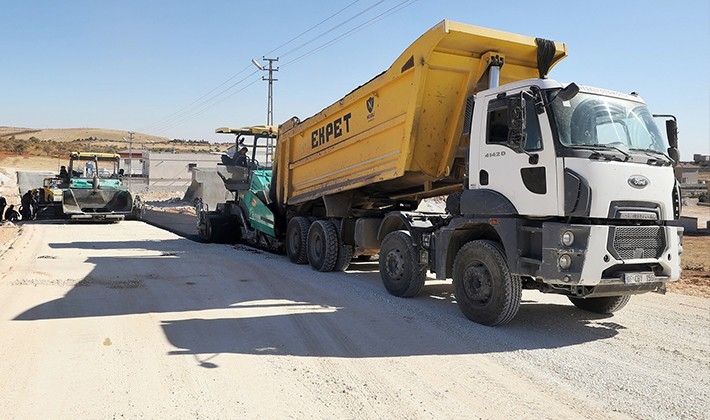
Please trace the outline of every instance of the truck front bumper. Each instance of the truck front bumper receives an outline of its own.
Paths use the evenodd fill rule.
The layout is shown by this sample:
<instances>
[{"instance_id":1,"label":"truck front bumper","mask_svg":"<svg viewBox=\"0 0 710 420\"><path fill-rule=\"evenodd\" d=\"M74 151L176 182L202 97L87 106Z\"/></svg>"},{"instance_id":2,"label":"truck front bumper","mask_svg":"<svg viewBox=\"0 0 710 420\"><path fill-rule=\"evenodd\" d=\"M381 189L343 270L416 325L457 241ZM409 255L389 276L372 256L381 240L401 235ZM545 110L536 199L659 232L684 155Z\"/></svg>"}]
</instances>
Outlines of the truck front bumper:
<instances>
[{"instance_id":1,"label":"truck front bumper","mask_svg":"<svg viewBox=\"0 0 710 420\"><path fill-rule=\"evenodd\" d=\"M640 293L661 288L665 282L678 280L681 274L682 228L669 226L624 226L602 225L580 225L556 223L546 223L543 230L543 249L539 280L554 287L562 286L576 294L583 295L592 294L596 296Z\"/></svg>"}]
</instances>

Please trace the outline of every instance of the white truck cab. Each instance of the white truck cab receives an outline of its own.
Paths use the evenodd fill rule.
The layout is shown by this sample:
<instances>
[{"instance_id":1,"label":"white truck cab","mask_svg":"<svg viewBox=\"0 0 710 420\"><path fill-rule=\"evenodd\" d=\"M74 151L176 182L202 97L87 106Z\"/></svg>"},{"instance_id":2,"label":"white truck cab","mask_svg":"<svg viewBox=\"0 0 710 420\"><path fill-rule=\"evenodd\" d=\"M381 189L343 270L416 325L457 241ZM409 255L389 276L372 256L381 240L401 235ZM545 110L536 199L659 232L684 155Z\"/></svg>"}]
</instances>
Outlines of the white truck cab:
<instances>
[{"instance_id":1,"label":"white truck cab","mask_svg":"<svg viewBox=\"0 0 710 420\"><path fill-rule=\"evenodd\" d=\"M643 100L638 96L570 84L566 86L550 79L529 79L482 91L472 97L473 111L470 123L469 172L467 186L448 208L455 216L439 234L436 243L450 243L465 231L477 231L476 238L490 237L502 246L511 275L521 278L522 287L567 295L577 306L599 312L611 312L624 306L630 294L665 290L665 282L679 279L682 229L668 224L680 215L680 193L673 172L674 158L677 154L674 120L667 125L670 144L660 132ZM481 302L488 303L490 295L471 266L457 267L454 257L438 249L438 278L453 276L459 304L469 317L480 322ZM507 310L499 310L500 319L481 322L491 324L505 321ZM470 298L471 313L466 312L466 295Z\"/></svg>"}]
</instances>

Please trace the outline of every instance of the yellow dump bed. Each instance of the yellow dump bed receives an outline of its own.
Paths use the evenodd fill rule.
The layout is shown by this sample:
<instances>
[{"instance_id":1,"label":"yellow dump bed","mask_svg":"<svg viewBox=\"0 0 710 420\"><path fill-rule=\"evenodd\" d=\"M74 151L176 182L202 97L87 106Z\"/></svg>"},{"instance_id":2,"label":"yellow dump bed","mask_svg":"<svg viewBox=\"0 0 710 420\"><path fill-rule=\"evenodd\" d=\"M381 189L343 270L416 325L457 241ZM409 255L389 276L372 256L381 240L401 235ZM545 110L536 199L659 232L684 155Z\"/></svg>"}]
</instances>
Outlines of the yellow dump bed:
<instances>
[{"instance_id":1,"label":"yellow dump bed","mask_svg":"<svg viewBox=\"0 0 710 420\"><path fill-rule=\"evenodd\" d=\"M388 70L305 121L290 120L280 126L277 150L277 198L280 203L292 205L344 191L358 189L358 197L364 204L373 197L388 198L419 198L444 194L460 188L464 173L467 138L462 135L467 97L487 87L485 76L492 56L505 58L500 74L500 84L539 77L537 57L538 49L534 38L444 20L426 32L402 53ZM552 65L566 56L566 46L555 42L555 50Z\"/></svg>"}]
</instances>

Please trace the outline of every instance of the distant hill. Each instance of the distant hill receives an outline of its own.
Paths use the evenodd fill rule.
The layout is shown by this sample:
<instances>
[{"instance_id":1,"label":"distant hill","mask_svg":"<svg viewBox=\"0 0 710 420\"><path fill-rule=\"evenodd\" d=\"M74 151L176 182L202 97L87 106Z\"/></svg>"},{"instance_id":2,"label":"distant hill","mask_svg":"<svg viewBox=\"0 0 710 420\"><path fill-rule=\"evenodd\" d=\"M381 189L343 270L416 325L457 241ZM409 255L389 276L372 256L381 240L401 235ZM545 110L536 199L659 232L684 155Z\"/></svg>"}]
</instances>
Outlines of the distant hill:
<instances>
[{"instance_id":1,"label":"distant hill","mask_svg":"<svg viewBox=\"0 0 710 420\"><path fill-rule=\"evenodd\" d=\"M124 139L129 139L129 132L120 130L97 128L53 128L43 129L16 127L0 126L0 152L22 155L55 156L64 156L70 151L116 152L129 149L129 144ZM211 153L224 151L232 143L226 138L224 143L211 143L201 140L172 139L140 133L134 133L132 148L137 151L143 149L155 152L200 152Z\"/></svg>"},{"instance_id":2,"label":"distant hill","mask_svg":"<svg viewBox=\"0 0 710 420\"><path fill-rule=\"evenodd\" d=\"M73 141L79 139L84 139L93 138L97 139L122 142L124 137L128 138L129 134L127 131L99 128L59 128L41 129L14 127L0 126L0 139L14 136L16 139L27 140L33 137L42 140L53 140L59 142ZM168 138L139 133L134 133L134 142L147 142L166 143L172 140Z\"/></svg>"}]
</instances>

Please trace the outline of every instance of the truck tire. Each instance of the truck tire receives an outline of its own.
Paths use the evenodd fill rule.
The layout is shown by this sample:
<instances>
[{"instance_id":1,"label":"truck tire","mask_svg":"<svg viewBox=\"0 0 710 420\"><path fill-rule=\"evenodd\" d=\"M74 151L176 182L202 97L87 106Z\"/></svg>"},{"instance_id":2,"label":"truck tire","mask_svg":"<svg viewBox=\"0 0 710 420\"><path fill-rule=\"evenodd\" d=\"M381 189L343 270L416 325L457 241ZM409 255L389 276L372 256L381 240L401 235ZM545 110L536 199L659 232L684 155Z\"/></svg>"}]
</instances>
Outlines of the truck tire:
<instances>
[{"instance_id":1,"label":"truck tire","mask_svg":"<svg viewBox=\"0 0 710 420\"><path fill-rule=\"evenodd\" d=\"M580 298L568 296L568 299L578 308L591 312L602 314L610 314L620 310L629 302L631 295L625 295L623 296L597 297L598 298Z\"/></svg>"},{"instance_id":2,"label":"truck tire","mask_svg":"<svg viewBox=\"0 0 710 420\"><path fill-rule=\"evenodd\" d=\"M353 258L354 252L354 246L350 245L343 244L341 240L339 247L337 260L335 265L333 271L341 272L346 270L349 266ZM336 229L336 234L337 234L339 226L337 222L331 220L331 222Z\"/></svg>"},{"instance_id":3,"label":"truck tire","mask_svg":"<svg viewBox=\"0 0 710 420\"><path fill-rule=\"evenodd\" d=\"M395 296L402 297L412 297L417 295L421 290L424 284L427 270L425 266L419 263L418 256L415 251L410 233L404 230L400 230L389 233L384 239L380 248L379 269L384 286L389 293Z\"/></svg>"},{"instance_id":4,"label":"truck tire","mask_svg":"<svg viewBox=\"0 0 710 420\"><path fill-rule=\"evenodd\" d=\"M341 272L346 270L349 266L354 254L354 249L352 245L348 245L342 244L339 249L338 256L335 266L332 271L339 271Z\"/></svg>"},{"instance_id":5,"label":"truck tire","mask_svg":"<svg viewBox=\"0 0 710 420\"><path fill-rule=\"evenodd\" d=\"M467 318L480 324L491 326L507 323L515 316L519 309L522 293L522 283L519 278L510 273L502 248L497 243L486 240L475 240L464 245L457 253L454 261L453 276L453 286L458 306Z\"/></svg>"},{"instance_id":6,"label":"truck tire","mask_svg":"<svg viewBox=\"0 0 710 420\"><path fill-rule=\"evenodd\" d=\"M289 259L296 264L304 264L308 262L307 248L308 246L307 237L308 239L309 221L304 217L298 216L291 219L288 224L286 234L286 249Z\"/></svg>"},{"instance_id":7,"label":"truck tire","mask_svg":"<svg viewBox=\"0 0 710 420\"><path fill-rule=\"evenodd\" d=\"M326 220L317 220L311 224L308 234L307 246L309 263L315 269L322 272L332 271L336 264L340 245L335 226L330 222Z\"/></svg>"}]
</instances>

